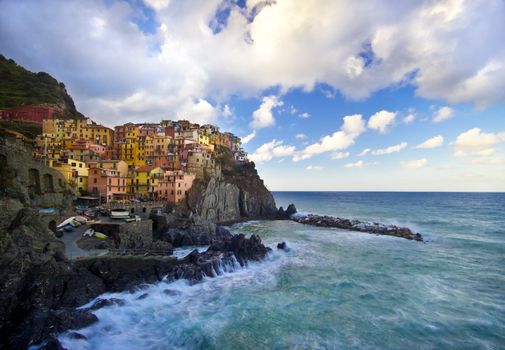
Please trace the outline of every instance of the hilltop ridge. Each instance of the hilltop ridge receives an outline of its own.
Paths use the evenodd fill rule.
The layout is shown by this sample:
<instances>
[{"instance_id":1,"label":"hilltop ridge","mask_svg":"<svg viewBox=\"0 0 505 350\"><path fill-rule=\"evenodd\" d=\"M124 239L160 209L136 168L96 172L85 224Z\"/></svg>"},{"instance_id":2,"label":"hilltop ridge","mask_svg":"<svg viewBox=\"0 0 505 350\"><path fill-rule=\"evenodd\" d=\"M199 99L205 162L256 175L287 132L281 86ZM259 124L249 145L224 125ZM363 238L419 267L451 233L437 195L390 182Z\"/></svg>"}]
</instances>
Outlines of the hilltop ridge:
<instances>
[{"instance_id":1,"label":"hilltop ridge","mask_svg":"<svg viewBox=\"0 0 505 350\"><path fill-rule=\"evenodd\" d=\"M73 100L67 91L64 83L60 82L49 74L45 72L40 72L34 73L17 64L13 59L9 59L0 54L0 109L6 109L19 106L28 105L52 105L57 107L62 110L62 118L71 117L78 118L83 116L76 108Z\"/></svg>"}]
</instances>

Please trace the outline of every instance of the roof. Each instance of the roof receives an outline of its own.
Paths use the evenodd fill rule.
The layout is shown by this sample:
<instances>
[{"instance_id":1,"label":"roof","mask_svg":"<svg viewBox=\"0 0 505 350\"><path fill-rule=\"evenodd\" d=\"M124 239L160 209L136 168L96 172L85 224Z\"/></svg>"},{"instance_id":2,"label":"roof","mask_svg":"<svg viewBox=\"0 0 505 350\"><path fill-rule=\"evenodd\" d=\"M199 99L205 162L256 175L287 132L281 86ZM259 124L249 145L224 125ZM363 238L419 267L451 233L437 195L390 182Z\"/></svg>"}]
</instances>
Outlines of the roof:
<instances>
[{"instance_id":1,"label":"roof","mask_svg":"<svg viewBox=\"0 0 505 350\"><path fill-rule=\"evenodd\" d=\"M149 172L158 167L154 166L149 166L145 165L147 166L141 166L135 169L136 172Z\"/></svg>"}]
</instances>

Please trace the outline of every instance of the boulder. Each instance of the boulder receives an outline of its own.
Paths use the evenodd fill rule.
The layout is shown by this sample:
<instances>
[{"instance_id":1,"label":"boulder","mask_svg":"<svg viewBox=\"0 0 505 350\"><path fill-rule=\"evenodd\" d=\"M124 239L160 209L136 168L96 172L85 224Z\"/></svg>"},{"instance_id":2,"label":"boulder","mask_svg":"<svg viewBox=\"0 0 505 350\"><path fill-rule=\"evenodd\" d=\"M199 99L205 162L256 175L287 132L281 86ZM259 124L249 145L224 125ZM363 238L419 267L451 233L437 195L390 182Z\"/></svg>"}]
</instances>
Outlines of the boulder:
<instances>
[{"instance_id":1,"label":"boulder","mask_svg":"<svg viewBox=\"0 0 505 350\"><path fill-rule=\"evenodd\" d=\"M297 210L294 204L289 204L288 208L286 209L285 214L288 218L292 215L297 213Z\"/></svg>"}]
</instances>

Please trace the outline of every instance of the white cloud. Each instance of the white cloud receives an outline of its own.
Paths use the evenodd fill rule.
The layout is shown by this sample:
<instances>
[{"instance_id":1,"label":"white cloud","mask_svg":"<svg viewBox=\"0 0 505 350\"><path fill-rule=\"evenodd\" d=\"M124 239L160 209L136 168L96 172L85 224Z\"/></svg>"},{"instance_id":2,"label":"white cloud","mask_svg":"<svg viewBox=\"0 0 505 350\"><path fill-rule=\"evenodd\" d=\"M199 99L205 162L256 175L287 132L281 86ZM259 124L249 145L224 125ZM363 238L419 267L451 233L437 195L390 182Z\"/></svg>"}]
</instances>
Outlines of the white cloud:
<instances>
[{"instance_id":1,"label":"white cloud","mask_svg":"<svg viewBox=\"0 0 505 350\"><path fill-rule=\"evenodd\" d=\"M273 108L283 105L283 102L279 100L276 96L266 96L262 98L262 102L258 109L253 112L253 119L250 125L253 128L257 129L266 127L271 126L275 124L275 119L272 112Z\"/></svg>"},{"instance_id":2,"label":"white cloud","mask_svg":"<svg viewBox=\"0 0 505 350\"><path fill-rule=\"evenodd\" d=\"M310 114L308 112L304 112L300 114L299 113L299 117L305 119L310 117Z\"/></svg>"},{"instance_id":3,"label":"white cloud","mask_svg":"<svg viewBox=\"0 0 505 350\"><path fill-rule=\"evenodd\" d=\"M168 7L170 2L170 0L144 0L145 4L149 6L156 10L162 10Z\"/></svg>"},{"instance_id":4,"label":"white cloud","mask_svg":"<svg viewBox=\"0 0 505 350\"><path fill-rule=\"evenodd\" d=\"M470 164L479 165L494 165L498 166L505 165L505 157L494 157L492 158L479 158L470 160Z\"/></svg>"},{"instance_id":5,"label":"white cloud","mask_svg":"<svg viewBox=\"0 0 505 350\"><path fill-rule=\"evenodd\" d=\"M352 163L348 163L344 164L344 167L349 168L357 168L361 169L366 167L368 166L375 165L379 164L377 162L373 162L367 163L362 160L359 160L359 161Z\"/></svg>"},{"instance_id":6,"label":"white cloud","mask_svg":"<svg viewBox=\"0 0 505 350\"><path fill-rule=\"evenodd\" d=\"M406 142L402 142L402 143L384 148L382 149L372 150L371 153L373 155L383 155L395 153L399 152L407 147L408 144Z\"/></svg>"},{"instance_id":7,"label":"white cloud","mask_svg":"<svg viewBox=\"0 0 505 350\"><path fill-rule=\"evenodd\" d=\"M446 100L448 104L471 102L478 106L497 104L505 99L505 50L503 43L505 3L501 0L449 1L413 1L392 8L388 0L366 1L344 0L322 4L317 0L279 0L251 15L259 1L248 1L244 8L221 1L193 1L144 0L154 11L154 17L146 22L158 24L152 33L134 21L147 16L134 2L38 0L25 7L18 1L0 1L0 52L33 70L48 72L65 82L81 111L98 121L114 123L117 119L143 121L177 117L176 113L181 105L201 99L212 102L213 107L226 103L231 95L257 96L270 87L279 87L282 93L297 87L310 92L317 83L325 83L321 90L334 94L338 92L351 99L362 99L385 87L410 84L415 88L417 97ZM215 23L216 10L228 5L229 14L226 22L219 25L219 33L214 33L208 23ZM149 97L140 105L132 104L129 98L140 94ZM365 65L363 51L373 60Z\"/></svg>"},{"instance_id":8,"label":"white cloud","mask_svg":"<svg viewBox=\"0 0 505 350\"><path fill-rule=\"evenodd\" d=\"M250 134L246 136L241 138L242 144L246 144L250 142L256 135L256 131L254 129L253 132Z\"/></svg>"},{"instance_id":9,"label":"white cloud","mask_svg":"<svg viewBox=\"0 0 505 350\"><path fill-rule=\"evenodd\" d=\"M365 149L357 155L360 157L366 156L367 154L371 152L371 149L369 148L367 148Z\"/></svg>"},{"instance_id":10,"label":"white cloud","mask_svg":"<svg viewBox=\"0 0 505 350\"><path fill-rule=\"evenodd\" d=\"M401 162L401 166L404 168L409 169L417 169L425 167L428 165L428 161L426 158L422 158L422 159L407 161Z\"/></svg>"},{"instance_id":11,"label":"white cloud","mask_svg":"<svg viewBox=\"0 0 505 350\"><path fill-rule=\"evenodd\" d=\"M454 117L454 110L451 108L447 106L444 106L437 110L437 111L433 116L433 117L432 121L435 123L439 123L443 121L451 118Z\"/></svg>"},{"instance_id":12,"label":"white cloud","mask_svg":"<svg viewBox=\"0 0 505 350\"><path fill-rule=\"evenodd\" d=\"M306 167L306 170L312 171L310 170L319 171L320 171L324 170L324 167L320 166L316 166L310 165Z\"/></svg>"},{"instance_id":13,"label":"white cloud","mask_svg":"<svg viewBox=\"0 0 505 350\"><path fill-rule=\"evenodd\" d=\"M350 152L336 152L331 155L331 158L335 160L339 159L343 159L348 157L350 156Z\"/></svg>"},{"instance_id":14,"label":"white cloud","mask_svg":"<svg viewBox=\"0 0 505 350\"><path fill-rule=\"evenodd\" d=\"M323 153L345 149L354 143L356 138L365 131L365 125L361 115L350 115L343 118L343 124L340 130L333 133L333 134L322 137L319 142L310 145L294 156L292 160L297 161L311 158L312 156Z\"/></svg>"},{"instance_id":15,"label":"white cloud","mask_svg":"<svg viewBox=\"0 0 505 350\"><path fill-rule=\"evenodd\" d=\"M305 134L301 133L300 133L296 135L295 138L301 140L307 139L307 136Z\"/></svg>"},{"instance_id":16,"label":"white cloud","mask_svg":"<svg viewBox=\"0 0 505 350\"><path fill-rule=\"evenodd\" d=\"M389 126L390 126L394 123L397 112L390 112L385 110L381 110L370 117L368 123L368 127L377 131L380 133L384 133L388 131Z\"/></svg>"},{"instance_id":17,"label":"white cloud","mask_svg":"<svg viewBox=\"0 0 505 350\"><path fill-rule=\"evenodd\" d=\"M420 149L431 149L441 147L443 144L444 140L443 136L439 135L437 135L416 146L415 148Z\"/></svg>"},{"instance_id":18,"label":"white cloud","mask_svg":"<svg viewBox=\"0 0 505 350\"><path fill-rule=\"evenodd\" d=\"M248 158L256 163L260 163L269 161L273 159L273 158L277 158L284 157L292 155L295 151L295 146L289 146L283 145L283 141L278 141L274 139L270 142L266 143L261 146L252 154Z\"/></svg>"},{"instance_id":19,"label":"white cloud","mask_svg":"<svg viewBox=\"0 0 505 350\"><path fill-rule=\"evenodd\" d=\"M472 128L458 135L453 144L454 150L454 155L459 157L468 155L483 156L490 156L495 154L496 152L495 146L505 141L505 132L491 133L482 132L480 128Z\"/></svg>"},{"instance_id":20,"label":"white cloud","mask_svg":"<svg viewBox=\"0 0 505 350\"><path fill-rule=\"evenodd\" d=\"M223 117L228 118L232 116L233 114L233 113L230 107L226 104L223 109L222 113Z\"/></svg>"},{"instance_id":21,"label":"white cloud","mask_svg":"<svg viewBox=\"0 0 505 350\"><path fill-rule=\"evenodd\" d=\"M416 118L414 114L410 114L408 115L403 118L403 122L406 124L410 124L414 122L415 118Z\"/></svg>"}]
</instances>

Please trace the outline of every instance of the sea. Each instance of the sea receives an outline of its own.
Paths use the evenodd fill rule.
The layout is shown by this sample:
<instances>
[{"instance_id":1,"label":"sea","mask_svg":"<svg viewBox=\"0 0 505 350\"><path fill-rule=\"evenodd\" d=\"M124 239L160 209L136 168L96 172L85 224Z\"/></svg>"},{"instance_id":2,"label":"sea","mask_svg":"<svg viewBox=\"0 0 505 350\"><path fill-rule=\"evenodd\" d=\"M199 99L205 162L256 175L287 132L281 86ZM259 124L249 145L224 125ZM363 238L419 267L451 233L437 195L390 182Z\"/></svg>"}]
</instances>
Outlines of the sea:
<instances>
[{"instance_id":1,"label":"sea","mask_svg":"<svg viewBox=\"0 0 505 350\"><path fill-rule=\"evenodd\" d=\"M265 244L273 249L265 261L232 270L226 268L218 278L207 278L201 283L191 285L185 281L163 281L139 292L108 294L102 297L123 298L127 304L104 307L96 311L99 322L78 331L88 339L73 340L67 332L59 335L60 342L69 349L383 349L505 349L505 193L301 192L273 192L277 205L286 207L293 202L300 213L314 213L405 226L423 235L424 243L394 237L308 226L289 221L252 221L231 226L233 232L259 235ZM276 250L276 244L284 240L290 251ZM181 257L191 250L177 250ZM145 299L136 300L143 293L149 293Z\"/></svg>"}]
</instances>

